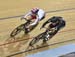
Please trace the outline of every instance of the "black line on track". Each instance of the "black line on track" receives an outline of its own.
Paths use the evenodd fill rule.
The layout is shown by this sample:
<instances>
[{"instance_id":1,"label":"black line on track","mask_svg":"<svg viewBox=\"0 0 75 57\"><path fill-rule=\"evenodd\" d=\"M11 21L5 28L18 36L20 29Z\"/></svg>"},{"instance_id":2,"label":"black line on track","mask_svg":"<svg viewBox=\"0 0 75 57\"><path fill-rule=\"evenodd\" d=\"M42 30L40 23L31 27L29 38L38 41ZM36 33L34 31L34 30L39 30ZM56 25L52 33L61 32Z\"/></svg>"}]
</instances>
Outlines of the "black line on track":
<instances>
[{"instance_id":1,"label":"black line on track","mask_svg":"<svg viewBox=\"0 0 75 57\"><path fill-rule=\"evenodd\" d=\"M45 13L50 13L59 12L72 10L75 10L75 8L70 8L66 9L62 9L58 10L48 11ZM13 18L17 18L23 16L25 14L21 15L15 16L4 17L0 18L0 20L4 20Z\"/></svg>"}]
</instances>

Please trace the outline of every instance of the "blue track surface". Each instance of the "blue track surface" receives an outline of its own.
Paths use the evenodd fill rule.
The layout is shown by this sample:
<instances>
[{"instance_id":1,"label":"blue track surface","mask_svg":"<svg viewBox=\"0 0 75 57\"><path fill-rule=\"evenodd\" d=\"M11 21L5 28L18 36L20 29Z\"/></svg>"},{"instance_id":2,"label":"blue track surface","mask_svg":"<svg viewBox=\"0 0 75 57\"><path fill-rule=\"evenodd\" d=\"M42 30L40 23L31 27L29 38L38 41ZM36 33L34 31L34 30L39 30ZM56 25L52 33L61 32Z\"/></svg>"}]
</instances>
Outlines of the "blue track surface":
<instances>
[{"instance_id":1,"label":"blue track surface","mask_svg":"<svg viewBox=\"0 0 75 57\"><path fill-rule=\"evenodd\" d=\"M71 44L63 46L57 48L48 50L41 52L31 55L27 56L28 57L57 57L71 52L75 52L75 44Z\"/></svg>"}]
</instances>

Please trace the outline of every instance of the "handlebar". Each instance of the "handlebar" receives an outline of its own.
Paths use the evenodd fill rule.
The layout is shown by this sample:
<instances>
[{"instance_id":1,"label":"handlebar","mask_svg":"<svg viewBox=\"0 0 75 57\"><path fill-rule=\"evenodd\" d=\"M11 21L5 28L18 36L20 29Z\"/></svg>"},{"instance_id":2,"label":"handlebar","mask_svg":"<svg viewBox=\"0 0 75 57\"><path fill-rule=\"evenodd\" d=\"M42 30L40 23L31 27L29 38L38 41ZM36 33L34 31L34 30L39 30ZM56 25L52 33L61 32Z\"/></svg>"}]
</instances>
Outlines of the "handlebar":
<instances>
[{"instance_id":1,"label":"handlebar","mask_svg":"<svg viewBox=\"0 0 75 57\"><path fill-rule=\"evenodd\" d=\"M26 19L27 18L22 17L21 20L24 19L28 22L32 22L31 21Z\"/></svg>"}]
</instances>

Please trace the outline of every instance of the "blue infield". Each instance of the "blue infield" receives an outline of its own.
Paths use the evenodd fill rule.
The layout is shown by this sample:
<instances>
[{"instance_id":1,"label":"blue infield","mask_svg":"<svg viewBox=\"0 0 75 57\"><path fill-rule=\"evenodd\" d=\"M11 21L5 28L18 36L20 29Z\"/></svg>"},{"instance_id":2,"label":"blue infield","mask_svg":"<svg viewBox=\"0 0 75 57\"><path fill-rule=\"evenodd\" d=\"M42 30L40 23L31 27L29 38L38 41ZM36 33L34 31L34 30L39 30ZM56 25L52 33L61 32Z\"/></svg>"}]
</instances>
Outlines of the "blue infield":
<instances>
[{"instance_id":1,"label":"blue infield","mask_svg":"<svg viewBox=\"0 0 75 57\"><path fill-rule=\"evenodd\" d=\"M58 57L65 54L73 52L75 52L75 44L68 44L70 45L65 45L60 47L48 50L37 53L30 55L26 56L29 57Z\"/></svg>"}]
</instances>

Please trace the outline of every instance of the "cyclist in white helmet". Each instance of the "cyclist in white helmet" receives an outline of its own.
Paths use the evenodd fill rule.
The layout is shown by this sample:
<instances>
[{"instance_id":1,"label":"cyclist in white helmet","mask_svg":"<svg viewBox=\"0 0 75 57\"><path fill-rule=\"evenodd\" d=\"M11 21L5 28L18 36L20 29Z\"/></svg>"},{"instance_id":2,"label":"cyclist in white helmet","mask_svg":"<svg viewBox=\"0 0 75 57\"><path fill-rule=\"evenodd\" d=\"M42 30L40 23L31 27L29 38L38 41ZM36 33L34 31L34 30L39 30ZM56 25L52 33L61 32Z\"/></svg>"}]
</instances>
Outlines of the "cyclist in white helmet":
<instances>
[{"instance_id":1,"label":"cyclist in white helmet","mask_svg":"<svg viewBox=\"0 0 75 57\"><path fill-rule=\"evenodd\" d=\"M29 28L36 25L36 23L37 25L39 21L45 18L45 11L42 9L36 8L31 9L26 15L25 15L20 19L27 19L32 21L32 23L26 28ZM29 31L29 30L28 29L28 31Z\"/></svg>"}]
</instances>

